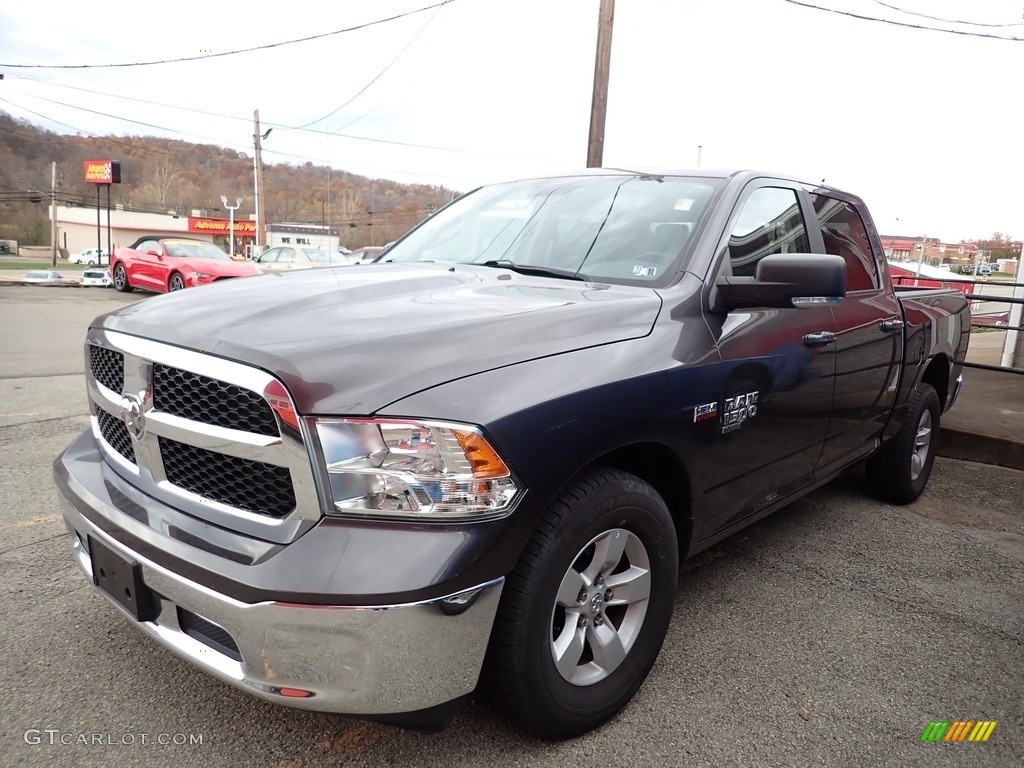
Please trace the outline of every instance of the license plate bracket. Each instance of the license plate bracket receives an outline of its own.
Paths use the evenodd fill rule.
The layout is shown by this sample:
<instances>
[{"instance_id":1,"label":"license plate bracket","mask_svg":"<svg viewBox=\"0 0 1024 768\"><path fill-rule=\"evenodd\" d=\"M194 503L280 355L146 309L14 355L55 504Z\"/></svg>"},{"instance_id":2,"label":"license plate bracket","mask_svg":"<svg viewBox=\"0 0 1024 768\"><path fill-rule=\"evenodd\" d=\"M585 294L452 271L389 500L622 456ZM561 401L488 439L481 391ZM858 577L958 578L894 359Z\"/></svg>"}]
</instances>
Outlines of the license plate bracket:
<instances>
[{"instance_id":1,"label":"license plate bracket","mask_svg":"<svg viewBox=\"0 0 1024 768\"><path fill-rule=\"evenodd\" d=\"M128 611L131 616L139 621L151 621L157 617L156 602L153 592L144 584L140 567L137 562L123 557L98 539L88 535L88 542L92 566L94 584Z\"/></svg>"}]
</instances>

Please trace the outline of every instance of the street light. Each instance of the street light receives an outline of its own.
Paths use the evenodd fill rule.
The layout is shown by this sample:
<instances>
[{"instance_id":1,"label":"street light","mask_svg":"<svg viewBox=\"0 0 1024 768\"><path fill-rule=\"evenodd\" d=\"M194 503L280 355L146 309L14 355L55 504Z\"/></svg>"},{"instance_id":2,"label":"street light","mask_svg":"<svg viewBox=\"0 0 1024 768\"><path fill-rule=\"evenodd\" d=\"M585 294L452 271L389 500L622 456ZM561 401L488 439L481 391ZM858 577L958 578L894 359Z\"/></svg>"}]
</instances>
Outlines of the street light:
<instances>
[{"instance_id":1,"label":"street light","mask_svg":"<svg viewBox=\"0 0 1024 768\"><path fill-rule=\"evenodd\" d=\"M234 213L241 205L243 200L240 198L236 199L236 203L233 207L228 204L228 200L226 196L222 195L220 198L223 204L229 211L229 254L233 260L235 255L234 246Z\"/></svg>"}]
</instances>

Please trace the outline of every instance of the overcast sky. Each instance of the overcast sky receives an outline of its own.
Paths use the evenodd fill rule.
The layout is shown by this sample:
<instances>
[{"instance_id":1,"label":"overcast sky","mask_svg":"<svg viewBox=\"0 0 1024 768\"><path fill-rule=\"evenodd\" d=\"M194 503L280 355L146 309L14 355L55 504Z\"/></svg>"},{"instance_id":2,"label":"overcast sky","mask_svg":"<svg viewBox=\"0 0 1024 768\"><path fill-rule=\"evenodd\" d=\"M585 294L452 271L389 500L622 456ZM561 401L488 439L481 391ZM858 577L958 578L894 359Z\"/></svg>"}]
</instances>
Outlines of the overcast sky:
<instances>
[{"instance_id":1,"label":"overcast sky","mask_svg":"<svg viewBox=\"0 0 1024 768\"><path fill-rule=\"evenodd\" d=\"M274 131L264 143L264 161L324 164L363 175L439 185L464 192L482 182L585 167L599 0L456 0L416 13L439 0L297 0L269 3L145 3L108 0L102 4L52 0L44 3L6 3L0 11L0 109L60 133L156 135L224 146L252 154L252 110ZM950 242L1001 233L1024 236L1021 75L1024 70L1024 2L1016 0L799 0L822 8L971 34L950 34L860 19L798 5L794 0L617 0L614 27L604 160L605 166L689 168L697 165L716 168L755 168L784 172L845 188L865 198L881 232L936 236ZM405 17L311 40L196 61L125 67L27 68L12 65L126 64L224 53L342 30L401 14ZM252 187L223 190L230 197L251 197Z\"/></svg>"}]
</instances>

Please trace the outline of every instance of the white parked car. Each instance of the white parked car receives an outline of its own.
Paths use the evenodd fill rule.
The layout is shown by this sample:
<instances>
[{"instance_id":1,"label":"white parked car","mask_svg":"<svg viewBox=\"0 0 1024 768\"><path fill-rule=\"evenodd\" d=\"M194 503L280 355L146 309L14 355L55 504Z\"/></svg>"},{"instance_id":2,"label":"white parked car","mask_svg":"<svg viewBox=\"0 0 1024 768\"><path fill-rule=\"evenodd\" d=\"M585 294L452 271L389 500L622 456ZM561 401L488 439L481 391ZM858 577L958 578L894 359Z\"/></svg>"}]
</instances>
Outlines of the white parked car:
<instances>
[{"instance_id":1,"label":"white parked car","mask_svg":"<svg viewBox=\"0 0 1024 768\"><path fill-rule=\"evenodd\" d=\"M80 286L91 286L112 287L113 283L109 268L88 268L83 271L80 281Z\"/></svg>"},{"instance_id":2,"label":"white parked car","mask_svg":"<svg viewBox=\"0 0 1024 768\"><path fill-rule=\"evenodd\" d=\"M79 253L68 256L68 263L86 264L92 266L107 264L109 263L109 255L105 250L93 248L83 250Z\"/></svg>"}]
</instances>

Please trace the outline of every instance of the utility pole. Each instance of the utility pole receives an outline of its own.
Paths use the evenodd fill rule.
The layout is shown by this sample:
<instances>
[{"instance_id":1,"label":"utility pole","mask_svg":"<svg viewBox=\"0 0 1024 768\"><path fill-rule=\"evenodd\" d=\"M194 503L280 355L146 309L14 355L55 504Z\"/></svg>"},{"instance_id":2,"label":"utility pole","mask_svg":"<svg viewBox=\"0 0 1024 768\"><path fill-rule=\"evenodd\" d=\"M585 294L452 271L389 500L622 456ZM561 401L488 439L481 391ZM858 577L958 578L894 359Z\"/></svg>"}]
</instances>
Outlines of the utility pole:
<instances>
[{"instance_id":1,"label":"utility pole","mask_svg":"<svg viewBox=\"0 0 1024 768\"><path fill-rule=\"evenodd\" d=\"M56 162L52 161L51 184L51 267L55 269L57 262L57 177Z\"/></svg>"},{"instance_id":2,"label":"utility pole","mask_svg":"<svg viewBox=\"0 0 1024 768\"><path fill-rule=\"evenodd\" d=\"M255 256L262 252L262 246L266 243L265 194L260 194L263 189L263 167L261 149L262 151L261 141L269 136L272 128L261 134L258 108L254 113L254 174L256 215Z\"/></svg>"},{"instance_id":3,"label":"utility pole","mask_svg":"<svg viewBox=\"0 0 1024 768\"><path fill-rule=\"evenodd\" d=\"M603 160L603 150L607 104L607 98L614 10L614 0L601 0L599 12L598 34L589 139L588 146L587 167L601 167Z\"/></svg>"},{"instance_id":4,"label":"utility pole","mask_svg":"<svg viewBox=\"0 0 1024 768\"><path fill-rule=\"evenodd\" d=\"M927 234L922 239L920 245L920 252L917 269L917 276L918 280L915 280L915 286L919 286L919 279L921 276L922 266L925 256L925 252L927 241Z\"/></svg>"}]
</instances>

